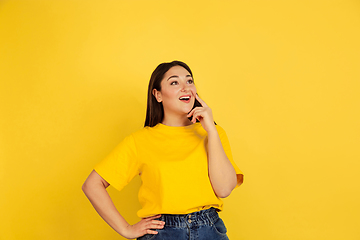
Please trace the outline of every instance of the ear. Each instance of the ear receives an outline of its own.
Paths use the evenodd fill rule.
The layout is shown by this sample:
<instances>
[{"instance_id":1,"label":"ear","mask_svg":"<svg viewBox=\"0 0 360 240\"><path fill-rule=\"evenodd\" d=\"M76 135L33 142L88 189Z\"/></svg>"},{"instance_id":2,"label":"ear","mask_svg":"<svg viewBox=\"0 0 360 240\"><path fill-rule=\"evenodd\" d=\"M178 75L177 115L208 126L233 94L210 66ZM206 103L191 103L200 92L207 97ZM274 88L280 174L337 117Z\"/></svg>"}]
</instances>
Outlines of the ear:
<instances>
[{"instance_id":1,"label":"ear","mask_svg":"<svg viewBox=\"0 0 360 240\"><path fill-rule=\"evenodd\" d=\"M155 89L154 90L153 88L152 93L156 99L159 103L162 102L162 97L161 92Z\"/></svg>"}]
</instances>

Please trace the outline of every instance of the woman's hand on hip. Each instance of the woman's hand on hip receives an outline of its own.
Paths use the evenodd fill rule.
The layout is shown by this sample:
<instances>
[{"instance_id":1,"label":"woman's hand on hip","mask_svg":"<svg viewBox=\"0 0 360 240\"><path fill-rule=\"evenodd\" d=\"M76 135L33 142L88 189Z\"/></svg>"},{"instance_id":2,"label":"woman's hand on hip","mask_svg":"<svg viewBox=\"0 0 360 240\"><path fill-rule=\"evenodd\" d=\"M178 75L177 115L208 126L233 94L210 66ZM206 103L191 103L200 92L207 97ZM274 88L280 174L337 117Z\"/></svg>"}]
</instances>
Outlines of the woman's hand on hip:
<instances>
[{"instance_id":1,"label":"woman's hand on hip","mask_svg":"<svg viewBox=\"0 0 360 240\"><path fill-rule=\"evenodd\" d=\"M192 92L193 94L202 106L203 107L196 107L191 111L188 113L187 117L191 117L192 115L192 120L190 120L194 123L197 121L195 120L199 120L202 125L202 126L207 132L216 130L216 128L214 122L211 108L197 95L197 93Z\"/></svg>"},{"instance_id":2,"label":"woman's hand on hip","mask_svg":"<svg viewBox=\"0 0 360 240\"><path fill-rule=\"evenodd\" d=\"M123 236L129 239L132 239L140 237L146 234L158 234L158 232L152 229L161 229L164 227L165 223L164 221L154 220L155 219L160 217L162 215L155 215L157 216L153 216L146 218L140 219L142 220L133 225L128 225L125 233Z\"/></svg>"}]
</instances>

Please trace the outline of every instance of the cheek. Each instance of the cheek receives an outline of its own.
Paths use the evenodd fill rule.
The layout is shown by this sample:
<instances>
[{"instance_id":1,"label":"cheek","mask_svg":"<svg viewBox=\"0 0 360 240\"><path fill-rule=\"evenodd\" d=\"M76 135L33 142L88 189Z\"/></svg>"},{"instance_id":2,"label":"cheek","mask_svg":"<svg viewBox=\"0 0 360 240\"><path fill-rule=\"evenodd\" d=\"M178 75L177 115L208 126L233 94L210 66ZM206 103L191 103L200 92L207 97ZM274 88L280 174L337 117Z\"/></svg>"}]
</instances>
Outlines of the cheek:
<instances>
[{"instance_id":1,"label":"cheek","mask_svg":"<svg viewBox=\"0 0 360 240\"><path fill-rule=\"evenodd\" d=\"M175 97L176 95L176 91L172 90L168 90L168 89L165 91L163 91L163 98L170 99Z\"/></svg>"},{"instance_id":2,"label":"cheek","mask_svg":"<svg viewBox=\"0 0 360 240\"><path fill-rule=\"evenodd\" d=\"M192 85L190 88L190 89L195 95L197 92L197 90L195 86L196 85Z\"/></svg>"}]
</instances>

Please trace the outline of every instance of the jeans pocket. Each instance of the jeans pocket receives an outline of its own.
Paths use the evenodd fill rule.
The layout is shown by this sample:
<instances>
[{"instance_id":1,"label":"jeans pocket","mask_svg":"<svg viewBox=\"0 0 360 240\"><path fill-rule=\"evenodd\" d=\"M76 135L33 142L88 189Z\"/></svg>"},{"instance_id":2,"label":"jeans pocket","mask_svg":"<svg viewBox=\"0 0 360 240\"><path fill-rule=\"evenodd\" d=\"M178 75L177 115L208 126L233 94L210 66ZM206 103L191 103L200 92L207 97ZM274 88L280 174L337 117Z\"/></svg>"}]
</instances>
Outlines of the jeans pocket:
<instances>
[{"instance_id":1,"label":"jeans pocket","mask_svg":"<svg viewBox=\"0 0 360 240\"><path fill-rule=\"evenodd\" d=\"M226 237L227 229L228 228L226 228L224 223L220 217L213 225L214 228L217 233L221 235L225 235Z\"/></svg>"}]
</instances>

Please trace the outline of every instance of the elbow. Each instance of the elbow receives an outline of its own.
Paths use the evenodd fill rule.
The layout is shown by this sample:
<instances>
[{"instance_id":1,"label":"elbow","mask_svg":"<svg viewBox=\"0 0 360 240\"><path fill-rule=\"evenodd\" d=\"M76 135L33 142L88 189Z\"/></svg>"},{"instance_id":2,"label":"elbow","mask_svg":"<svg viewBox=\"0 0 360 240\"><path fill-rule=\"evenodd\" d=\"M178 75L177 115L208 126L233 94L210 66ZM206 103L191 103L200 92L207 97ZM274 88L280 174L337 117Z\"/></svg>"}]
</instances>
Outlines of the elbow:
<instances>
[{"instance_id":1,"label":"elbow","mask_svg":"<svg viewBox=\"0 0 360 240\"><path fill-rule=\"evenodd\" d=\"M85 181L82 186L82 190L87 197L91 196L92 195L98 191L101 191L102 189L106 189L110 184L107 182L102 178L94 171L93 171Z\"/></svg>"},{"instance_id":2,"label":"elbow","mask_svg":"<svg viewBox=\"0 0 360 240\"><path fill-rule=\"evenodd\" d=\"M85 181L82 186L82 191L86 194L87 189L87 185Z\"/></svg>"},{"instance_id":3,"label":"elbow","mask_svg":"<svg viewBox=\"0 0 360 240\"><path fill-rule=\"evenodd\" d=\"M223 187L219 188L215 191L216 195L220 198L225 198L229 196L234 188L237 186L238 182L237 177L235 177L232 182Z\"/></svg>"},{"instance_id":4,"label":"elbow","mask_svg":"<svg viewBox=\"0 0 360 240\"><path fill-rule=\"evenodd\" d=\"M216 195L220 198L225 198L229 196L234 188L235 188L235 186L233 187L234 186L230 186L226 188L225 187L217 190L216 193Z\"/></svg>"},{"instance_id":5,"label":"elbow","mask_svg":"<svg viewBox=\"0 0 360 240\"><path fill-rule=\"evenodd\" d=\"M85 181L83 185L82 186L82 190L86 197L89 199L93 196L94 192L94 188L92 187L95 187L90 184L92 183L90 183L86 181Z\"/></svg>"},{"instance_id":6,"label":"elbow","mask_svg":"<svg viewBox=\"0 0 360 240\"><path fill-rule=\"evenodd\" d=\"M228 197L231 193L231 191L226 191L228 192L223 191L222 192L215 194L220 198L224 198Z\"/></svg>"},{"instance_id":7,"label":"elbow","mask_svg":"<svg viewBox=\"0 0 360 240\"><path fill-rule=\"evenodd\" d=\"M217 191L216 192L217 197L221 198L225 198L229 196L231 193L233 189L234 188L227 188L229 189L223 188L221 189L220 189Z\"/></svg>"},{"instance_id":8,"label":"elbow","mask_svg":"<svg viewBox=\"0 0 360 240\"><path fill-rule=\"evenodd\" d=\"M85 181L82 186L82 190L87 197L89 193L89 191L91 188L91 186L89 186L89 182L87 181Z\"/></svg>"}]
</instances>

